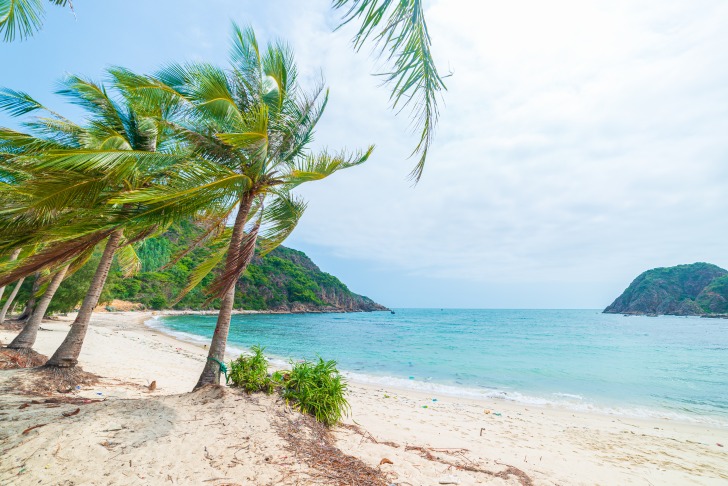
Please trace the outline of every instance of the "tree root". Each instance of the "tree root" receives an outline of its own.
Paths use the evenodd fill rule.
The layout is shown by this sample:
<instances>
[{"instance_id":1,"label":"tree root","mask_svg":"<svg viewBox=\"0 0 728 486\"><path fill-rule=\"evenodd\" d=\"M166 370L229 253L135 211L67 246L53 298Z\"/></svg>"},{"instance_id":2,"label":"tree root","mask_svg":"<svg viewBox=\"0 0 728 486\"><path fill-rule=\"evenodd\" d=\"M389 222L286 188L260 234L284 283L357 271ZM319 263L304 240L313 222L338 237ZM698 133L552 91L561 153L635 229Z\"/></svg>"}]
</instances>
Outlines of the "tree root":
<instances>
[{"instance_id":1,"label":"tree root","mask_svg":"<svg viewBox=\"0 0 728 486\"><path fill-rule=\"evenodd\" d=\"M80 385L87 386L98 383L99 376L83 371L80 366L65 368L47 366L42 366L35 368L29 369L17 374L9 384L16 392L32 395L50 395L56 393L68 393Z\"/></svg>"},{"instance_id":2,"label":"tree root","mask_svg":"<svg viewBox=\"0 0 728 486\"><path fill-rule=\"evenodd\" d=\"M45 364L48 359L47 357L29 348L14 349L8 348L0 348L0 369L5 370L9 369L30 368L36 367Z\"/></svg>"}]
</instances>

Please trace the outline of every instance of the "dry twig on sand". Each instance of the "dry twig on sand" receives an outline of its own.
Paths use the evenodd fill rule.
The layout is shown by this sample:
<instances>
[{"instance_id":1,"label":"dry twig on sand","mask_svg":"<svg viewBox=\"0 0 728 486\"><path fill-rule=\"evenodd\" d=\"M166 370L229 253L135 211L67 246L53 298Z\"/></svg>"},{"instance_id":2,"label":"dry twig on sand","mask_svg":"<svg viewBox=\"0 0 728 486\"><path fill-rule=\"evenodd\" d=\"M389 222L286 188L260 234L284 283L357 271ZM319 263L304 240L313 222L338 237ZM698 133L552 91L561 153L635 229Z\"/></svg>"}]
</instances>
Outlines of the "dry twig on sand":
<instances>
[{"instance_id":1,"label":"dry twig on sand","mask_svg":"<svg viewBox=\"0 0 728 486\"><path fill-rule=\"evenodd\" d=\"M286 448L299 460L308 466L312 471L307 473L320 484L346 485L357 484L363 484L375 486L386 486L390 484L384 472L368 465L359 459L345 454L335 446L335 440L329 429L311 417L306 415L293 414L293 418L279 410L278 414L279 420L276 426L278 434L286 441Z\"/></svg>"},{"instance_id":2,"label":"dry twig on sand","mask_svg":"<svg viewBox=\"0 0 728 486\"><path fill-rule=\"evenodd\" d=\"M479 467L464 455L467 449L442 449L421 447L419 446L405 445L405 451L416 451L423 457L428 460L441 463L461 470L478 473L507 480L512 476L516 478L522 486L533 486L533 481L525 472L513 466L503 464L507 468L501 471L492 471ZM436 456L432 454L434 452L459 455L469 463L464 463L460 461L452 461L444 459L440 456Z\"/></svg>"}]
</instances>

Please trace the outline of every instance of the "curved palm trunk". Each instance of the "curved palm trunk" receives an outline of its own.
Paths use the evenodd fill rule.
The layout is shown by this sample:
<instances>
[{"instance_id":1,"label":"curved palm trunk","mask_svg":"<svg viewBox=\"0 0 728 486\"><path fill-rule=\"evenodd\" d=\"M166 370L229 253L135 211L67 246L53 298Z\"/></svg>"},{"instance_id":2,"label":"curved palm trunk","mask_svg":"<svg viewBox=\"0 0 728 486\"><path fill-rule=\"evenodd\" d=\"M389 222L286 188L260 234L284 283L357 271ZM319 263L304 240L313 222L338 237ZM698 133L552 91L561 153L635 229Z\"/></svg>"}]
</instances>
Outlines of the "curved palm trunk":
<instances>
[{"instance_id":1,"label":"curved palm trunk","mask_svg":"<svg viewBox=\"0 0 728 486\"><path fill-rule=\"evenodd\" d=\"M32 348L35 342L40 325L45 314L52 299L63 280L70 265L66 265L54 275L46 290L37 305L32 315L21 331L16 337L8 346L8 348L17 349L28 349Z\"/></svg>"},{"instance_id":2,"label":"curved palm trunk","mask_svg":"<svg viewBox=\"0 0 728 486\"><path fill-rule=\"evenodd\" d=\"M233 284L223 297L207 360L199 379L194 388L195 390L205 385L212 384L220 384L220 363L224 362L226 345L234 303L235 285ZM253 201L253 195L246 197L241 201L233 228L228 252L226 260L226 270L234 268L239 257L244 238L244 231L245 223Z\"/></svg>"},{"instance_id":3,"label":"curved palm trunk","mask_svg":"<svg viewBox=\"0 0 728 486\"><path fill-rule=\"evenodd\" d=\"M23 277L18 280L18 281L15 287L9 296L0 313L0 324L4 323L8 310L12 304L19 290L23 283L25 278Z\"/></svg>"},{"instance_id":4,"label":"curved palm trunk","mask_svg":"<svg viewBox=\"0 0 728 486\"><path fill-rule=\"evenodd\" d=\"M97 305L112 263L114 254L118 247L123 234L123 229L117 229L110 235L98 266L82 305L65 339L44 367L69 368L73 367L77 364L78 359L93 311Z\"/></svg>"},{"instance_id":5,"label":"curved palm trunk","mask_svg":"<svg viewBox=\"0 0 728 486\"><path fill-rule=\"evenodd\" d=\"M34 307L35 309L37 297L36 296L40 288L41 275L38 271L34 276L34 280L29 298L23 311L20 316L18 316L17 320L27 320L32 314Z\"/></svg>"},{"instance_id":6,"label":"curved palm trunk","mask_svg":"<svg viewBox=\"0 0 728 486\"><path fill-rule=\"evenodd\" d=\"M21 249L17 248L19 249L14 250L12 254L10 255L9 260L9 261L13 261L17 260L18 255L19 256ZM0 286L0 300L1 300L4 293L5 287L6 286L2 286L1 288Z\"/></svg>"}]
</instances>

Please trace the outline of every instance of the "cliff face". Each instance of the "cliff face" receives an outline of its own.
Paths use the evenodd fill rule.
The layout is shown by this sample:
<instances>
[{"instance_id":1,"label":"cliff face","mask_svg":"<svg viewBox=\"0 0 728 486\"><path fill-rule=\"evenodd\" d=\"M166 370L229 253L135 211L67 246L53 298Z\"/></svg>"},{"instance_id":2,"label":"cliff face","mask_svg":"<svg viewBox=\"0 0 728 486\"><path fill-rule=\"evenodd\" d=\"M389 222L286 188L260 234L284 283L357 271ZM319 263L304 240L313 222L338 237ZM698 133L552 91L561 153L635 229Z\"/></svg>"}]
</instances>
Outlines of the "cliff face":
<instances>
[{"instance_id":1,"label":"cliff face","mask_svg":"<svg viewBox=\"0 0 728 486\"><path fill-rule=\"evenodd\" d=\"M637 277L629 286L604 312L641 315L703 315L728 313L728 271L709 263L694 263L694 264L648 270Z\"/></svg>"},{"instance_id":2,"label":"cliff face","mask_svg":"<svg viewBox=\"0 0 728 486\"><path fill-rule=\"evenodd\" d=\"M280 247L263 258L256 257L240 280L236 294L236 306L248 309L270 310L285 312L349 312L389 310L370 299L352 292L337 278L320 270L303 252L284 247Z\"/></svg>"}]
</instances>

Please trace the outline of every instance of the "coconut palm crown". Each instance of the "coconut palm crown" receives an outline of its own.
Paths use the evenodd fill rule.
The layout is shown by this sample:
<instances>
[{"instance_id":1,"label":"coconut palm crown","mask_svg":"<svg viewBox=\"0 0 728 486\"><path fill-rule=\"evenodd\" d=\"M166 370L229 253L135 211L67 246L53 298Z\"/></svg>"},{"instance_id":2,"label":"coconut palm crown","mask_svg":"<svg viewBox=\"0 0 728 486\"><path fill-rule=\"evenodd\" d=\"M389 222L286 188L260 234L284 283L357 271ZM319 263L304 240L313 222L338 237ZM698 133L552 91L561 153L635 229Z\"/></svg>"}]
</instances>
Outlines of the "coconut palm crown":
<instances>
[{"instance_id":1,"label":"coconut palm crown","mask_svg":"<svg viewBox=\"0 0 728 486\"><path fill-rule=\"evenodd\" d=\"M206 217L210 233L228 243L194 274L192 286L224 259L223 268L208 290L210 295L222 298L221 308L207 363L197 386L219 382L219 363L223 362L236 282L249 263L257 246L263 254L278 246L292 231L305 209L305 203L291 191L302 183L323 179L340 170L364 163L373 147L359 153L311 153L308 147L313 138L314 129L326 106L327 93L321 85L306 93L299 86L291 49L279 41L261 49L252 29L234 25L230 67L226 70L204 63L170 65L154 76L141 76L122 69L115 70L115 75L129 92L174 114L165 125L185 144L192 155L175 169L168 179L150 187L128 192L114 200L120 204L133 205L137 208L134 218L141 219L147 217L177 219L197 208L215 213ZM222 231L228 218L235 220L231 229Z\"/></svg>"}]
</instances>

